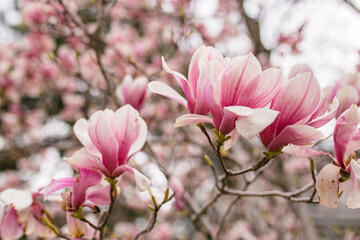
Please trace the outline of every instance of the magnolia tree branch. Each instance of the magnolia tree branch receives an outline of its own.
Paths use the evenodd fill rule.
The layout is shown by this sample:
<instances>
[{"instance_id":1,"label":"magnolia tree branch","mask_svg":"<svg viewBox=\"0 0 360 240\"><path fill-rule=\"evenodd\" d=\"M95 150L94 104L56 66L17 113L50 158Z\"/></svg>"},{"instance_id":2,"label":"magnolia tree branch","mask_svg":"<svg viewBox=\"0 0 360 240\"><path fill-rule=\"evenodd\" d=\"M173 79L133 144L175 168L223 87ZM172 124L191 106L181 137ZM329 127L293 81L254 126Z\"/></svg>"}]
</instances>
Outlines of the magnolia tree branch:
<instances>
[{"instance_id":1,"label":"magnolia tree branch","mask_svg":"<svg viewBox=\"0 0 360 240\"><path fill-rule=\"evenodd\" d=\"M252 41L254 47L254 51L255 55L257 55L263 52L264 52L268 54L271 52L267 49L266 49L262 43L260 33L260 25L258 21L258 20L251 18L246 12L244 6L244 0L238 0L240 12L243 17L244 17L246 26L248 30L250 40Z\"/></svg>"},{"instance_id":2,"label":"magnolia tree branch","mask_svg":"<svg viewBox=\"0 0 360 240\"><path fill-rule=\"evenodd\" d=\"M356 11L359 13L360 13L360 8L354 4L351 0L344 0L344 2L348 4L350 6Z\"/></svg>"},{"instance_id":3,"label":"magnolia tree branch","mask_svg":"<svg viewBox=\"0 0 360 240\"><path fill-rule=\"evenodd\" d=\"M248 191L238 190L227 188L223 189L223 193L243 197L271 197L275 196L277 197L281 197L294 201L302 201L305 199L296 199L295 197L305 192L314 187L314 182L310 183L297 190L290 192L283 192L275 190L269 191L258 191L260 192L254 191Z\"/></svg>"},{"instance_id":4,"label":"magnolia tree branch","mask_svg":"<svg viewBox=\"0 0 360 240\"><path fill-rule=\"evenodd\" d=\"M220 239L221 235L224 230L225 225L226 221L226 219L231 212L233 208L236 204L241 198L240 196L237 196L229 205L227 209L222 217L220 221L219 228L216 235L216 239Z\"/></svg>"},{"instance_id":5,"label":"magnolia tree branch","mask_svg":"<svg viewBox=\"0 0 360 240\"><path fill-rule=\"evenodd\" d=\"M165 195L163 201L158 205L155 199L155 198L150 191L149 191L153 200L153 202L154 206L149 206L150 210L153 211L153 212L149 220L147 227L138 233L136 235L134 239L135 240L137 240L143 235L150 232L154 227L156 223L157 219L158 213L163 205L172 199L175 195L175 193L173 193L170 197L169 194L169 189L167 189L165 193Z\"/></svg>"}]
</instances>

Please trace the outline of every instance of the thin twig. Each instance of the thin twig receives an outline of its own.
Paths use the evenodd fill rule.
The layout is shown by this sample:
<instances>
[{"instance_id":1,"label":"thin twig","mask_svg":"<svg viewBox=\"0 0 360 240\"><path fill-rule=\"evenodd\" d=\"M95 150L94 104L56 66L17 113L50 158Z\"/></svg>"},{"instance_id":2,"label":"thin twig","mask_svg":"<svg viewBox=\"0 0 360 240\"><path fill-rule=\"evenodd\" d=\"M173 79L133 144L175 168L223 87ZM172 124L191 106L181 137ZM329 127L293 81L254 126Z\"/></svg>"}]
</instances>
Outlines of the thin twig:
<instances>
[{"instance_id":1,"label":"thin twig","mask_svg":"<svg viewBox=\"0 0 360 240\"><path fill-rule=\"evenodd\" d=\"M212 199L201 208L195 216L194 219L196 222L208 209L208 208L212 206L223 194L219 192L219 193L216 194L213 198L214 199Z\"/></svg>"},{"instance_id":2,"label":"thin twig","mask_svg":"<svg viewBox=\"0 0 360 240\"><path fill-rule=\"evenodd\" d=\"M138 233L137 234L134 239L134 240L138 240L140 237L140 236L145 234L151 231L154 227L156 223L159 210L160 210L163 205L164 204L171 200L175 195L175 193L174 192L171 196L166 199L159 205L155 205L154 207L155 207L151 216L148 223L147 227Z\"/></svg>"},{"instance_id":3,"label":"thin twig","mask_svg":"<svg viewBox=\"0 0 360 240\"><path fill-rule=\"evenodd\" d=\"M223 193L233 195L244 197L270 197L274 196L281 197L291 200L297 200L293 197L295 197L307 191L313 187L314 183L312 182L297 190L290 192L284 192L275 190L271 191L262 191L264 192L256 191L245 191L232 189L226 188L223 191Z\"/></svg>"},{"instance_id":4,"label":"thin twig","mask_svg":"<svg viewBox=\"0 0 360 240\"><path fill-rule=\"evenodd\" d=\"M218 231L216 235L216 239L220 239L221 234L224 229L225 224L227 216L230 214L232 209L241 198L240 196L237 196L229 205L226 211L220 221L220 223Z\"/></svg>"}]
</instances>

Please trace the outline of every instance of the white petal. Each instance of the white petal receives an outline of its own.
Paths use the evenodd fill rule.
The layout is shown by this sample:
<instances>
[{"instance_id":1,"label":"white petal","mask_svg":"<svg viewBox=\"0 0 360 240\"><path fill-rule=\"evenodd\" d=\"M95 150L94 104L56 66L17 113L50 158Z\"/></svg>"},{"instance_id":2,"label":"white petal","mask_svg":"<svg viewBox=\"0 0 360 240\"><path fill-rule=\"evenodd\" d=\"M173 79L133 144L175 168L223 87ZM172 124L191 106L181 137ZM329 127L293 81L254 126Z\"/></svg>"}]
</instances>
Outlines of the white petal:
<instances>
[{"instance_id":1,"label":"white petal","mask_svg":"<svg viewBox=\"0 0 360 240\"><path fill-rule=\"evenodd\" d=\"M352 184L351 189L349 192L347 200L346 205L348 209L355 209L360 208L360 166L353 158L351 161L351 176Z\"/></svg>"},{"instance_id":2,"label":"white petal","mask_svg":"<svg viewBox=\"0 0 360 240\"><path fill-rule=\"evenodd\" d=\"M0 193L0 198L6 205L10 205L12 204L17 211L21 211L29 207L30 207L33 202L33 200L31 192L24 190L9 188Z\"/></svg>"},{"instance_id":3,"label":"white petal","mask_svg":"<svg viewBox=\"0 0 360 240\"><path fill-rule=\"evenodd\" d=\"M187 108L187 102L185 98L183 97L177 92L172 88L166 84L158 81L153 81L148 84L148 88L149 88L151 92L167 97L177 102Z\"/></svg>"},{"instance_id":4,"label":"white petal","mask_svg":"<svg viewBox=\"0 0 360 240\"><path fill-rule=\"evenodd\" d=\"M238 133L246 138L250 139L254 137L262 131L273 122L276 118L279 112L272 110L264 108L259 108L253 109L248 107L240 106L231 106L225 108L239 116L236 122L236 126Z\"/></svg>"},{"instance_id":5,"label":"white petal","mask_svg":"<svg viewBox=\"0 0 360 240\"><path fill-rule=\"evenodd\" d=\"M227 136L228 136L232 137L227 141L224 144L224 150L228 150L235 144L239 137L240 136L237 130L238 129L234 129L234 130L230 132Z\"/></svg>"},{"instance_id":6,"label":"white petal","mask_svg":"<svg viewBox=\"0 0 360 240\"><path fill-rule=\"evenodd\" d=\"M324 166L319 173L316 180L316 190L319 198L320 204L329 208L337 208L338 203L339 185L338 175L339 175L341 168L333 164L329 164L325 166Z\"/></svg>"},{"instance_id":7,"label":"white petal","mask_svg":"<svg viewBox=\"0 0 360 240\"><path fill-rule=\"evenodd\" d=\"M133 168L132 169L134 173L135 182L137 187L139 191L145 191L148 187L149 189L150 184L150 180L145 176L137 170Z\"/></svg>"}]
</instances>

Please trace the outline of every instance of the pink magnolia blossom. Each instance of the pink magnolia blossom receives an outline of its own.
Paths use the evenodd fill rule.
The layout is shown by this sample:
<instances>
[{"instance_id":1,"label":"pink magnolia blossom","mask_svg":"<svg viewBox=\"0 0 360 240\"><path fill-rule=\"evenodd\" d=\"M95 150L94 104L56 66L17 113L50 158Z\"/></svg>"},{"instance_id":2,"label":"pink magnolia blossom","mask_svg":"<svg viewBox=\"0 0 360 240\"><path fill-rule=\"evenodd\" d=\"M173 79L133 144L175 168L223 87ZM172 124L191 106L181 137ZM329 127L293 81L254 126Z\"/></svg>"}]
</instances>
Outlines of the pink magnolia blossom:
<instances>
[{"instance_id":1,"label":"pink magnolia blossom","mask_svg":"<svg viewBox=\"0 0 360 240\"><path fill-rule=\"evenodd\" d=\"M340 115L336 123L333 136L334 142L334 156L324 152L314 150L306 147L292 146L287 147L284 151L297 156L308 157L312 157L320 155L327 155L333 159L333 163L329 164L322 168L317 177L316 189L320 200L320 204L330 208L336 208L338 204L339 186L339 178L340 174L350 175L351 180L350 185L351 185L346 204L348 209L360 208L360 188L359 184L360 176L360 161L356 157L354 151L360 149L360 131L358 127L360 123L360 112L354 103L350 108Z\"/></svg>"},{"instance_id":2,"label":"pink magnolia blossom","mask_svg":"<svg viewBox=\"0 0 360 240\"><path fill-rule=\"evenodd\" d=\"M123 172L129 172L133 174L138 188L140 191L146 190L149 185L149 180L138 171L126 165L130 158L142 148L146 140L147 134L147 126L145 122L139 115L138 111L129 105L125 105L114 112L108 109L94 113L88 121L82 118L75 123L74 128L75 134L84 146L72 156L66 159L76 170L80 167L86 167L95 169L101 172L107 177L111 177L115 178L120 176Z\"/></svg>"},{"instance_id":3,"label":"pink magnolia blossom","mask_svg":"<svg viewBox=\"0 0 360 240\"><path fill-rule=\"evenodd\" d=\"M335 99L331 109L328 108L324 94L321 92L319 84L311 72L303 72L301 69L296 69L297 74L292 73L293 77L283 86L272 102L270 108L280 112L275 121L263 131L259 135L261 142L271 151L276 151L289 144L300 145L312 145L314 141L319 139L323 136L321 132L316 129L326 124L335 116L338 105L338 101ZM327 108L330 112L326 114Z\"/></svg>"},{"instance_id":4,"label":"pink magnolia blossom","mask_svg":"<svg viewBox=\"0 0 360 240\"><path fill-rule=\"evenodd\" d=\"M137 78L133 80L131 76L130 75L126 75L123 80L122 84L117 87L116 91L116 95L124 105L128 104L130 105L137 110L140 111L146 99L147 89L148 80L146 77L142 76Z\"/></svg>"},{"instance_id":5,"label":"pink magnolia blossom","mask_svg":"<svg viewBox=\"0 0 360 240\"><path fill-rule=\"evenodd\" d=\"M186 100L171 88L162 83L156 82L149 83L149 87L151 91L168 97L187 107L191 114L183 115L176 120L175 127L183 126L196 123L209 123L213 125L223 134L230 134L232 140L224 147L229 148L237 139L239 134L249 138L254 137L274 120L279 112L264 108L278 92L282 83L282 72L278 69L270 69L262 71L261 66L257 59L251 54L241 57L236 57L232 59L224 58L219 51L211 47L206 47L202 46L193 55L189 68L189 83L181 73L171 71L164 61L163 64L165 70L173 74L181 86L186 97ZM208 112L212 114L212 118L207 116Z\"/></svg>"},{"instance_id":6,"label":"pink magnolia blossom","mask_svg":"<svg viewBox=\"0 0 360 240\"><path fill-rule=\"evenodd\" d=\"M1 235L2 239L17 239L24 234L28 236L36 236L42 238L51 238L55 236L52 230L42 224L38 219L42 218L44 208L40 202L36 198L40 195L37 193L30 193L29 191L17 189L8 188L0 193L0 200L7 206L9 206L7 211L1 223Z\"/></svg>"},{"instance_id":7,"label":"pink magnolia blossom","mask_svg":"<svg viewBox=\"0 0 360 240\"><path fill-rule=\"evenodd\" d=\"M193 123L204 122L210 123L216 127L221 133L232 135L232 142L236 141L238 134L248 138L252 138L275 120L278 112L265 108L269 104L271 100L278 92L282 83L282 74L280 70L272 68L262 72L260 62L251 54L231 59L222 69L219 65L212 64L203 57L200 61L200 65L202 70L201 74L208 81L203 81L202 89L205 103L211 114L212 118L192 114L182 116L177 119L175 126L182 126ZM220 71L220 74L214 74L214 71Z\"/></svg>"},{"instance_id":8,"label":"pink magnolia blossom","mask_svg":"<svg viewBox=\"0 0 360 240\"><path fill-rule=\"evenodd\" d=\"M332 100L336 97L339 101L339 107L337 111L336 117L338 117L353 104L359 104L360 102L360 73L358 72L355 73L344 78L339 81L333 87L325 88L328 92L327 96L328 100Z\"/></svg>"}]
</instances>

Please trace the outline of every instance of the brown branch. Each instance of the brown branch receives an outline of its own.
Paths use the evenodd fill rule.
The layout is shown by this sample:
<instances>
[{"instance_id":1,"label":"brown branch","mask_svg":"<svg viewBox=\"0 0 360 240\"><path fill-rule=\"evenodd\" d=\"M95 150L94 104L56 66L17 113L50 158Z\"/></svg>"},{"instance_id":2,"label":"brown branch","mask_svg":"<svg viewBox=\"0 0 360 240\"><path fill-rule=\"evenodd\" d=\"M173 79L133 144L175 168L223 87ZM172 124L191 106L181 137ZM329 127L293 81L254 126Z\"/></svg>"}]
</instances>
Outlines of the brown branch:
<instances>
[{"instance_id":1,"label":"brown branch","mask_svg":"<svg viewBox=\"0 0 360 240\"><path fill-rule=\"evenodd\" d=\"M313 187L314 187L314 183L312 182L297 190L290 192L284 192L275 190L271 191L266 191L260 192L262 191L248 191L238 190L226 188L223 191L223 193L231 195L234 195L242 197L282 197L288 199L292 201L305 201L305 199L301 199L295 198L297 196L307 191Z\"/></svg>"},{"instance_id":2,"label":"brown branch","mask_svg":"<svg viewBox=\"0 0 360 240\"><path fill-rule=\"evenodd\" d=\"M164 199L160 205L154 204L155 206L153 207L155 207L151 216L148 223L147 227L138 233L137 234L134 239L134 240L138 240L140 237L140 236L145 234L151 231L154 227L156 223L159 210L160 210L163 205L164 204L171 200L175 195L175 193L174 192L171 196L166 199Z\"/></svg>"},{"instance_id":3,"label":"brown branch","mask_svg":"<svg viewBox=\"0 0 360 240\"><path fill-rule=\"evenodd\" d=\"M260 26L258 20L252 18L248 16L244 8L244 0L238 0L241 15L244 17L246 26L248 30L249 34L249 37L253 44L254 48L254 54L257 55L263 52L264 52L268 54L271 52L267 49L266 49L262 43L260 35Z\"/></svg>"}]
</instances>

